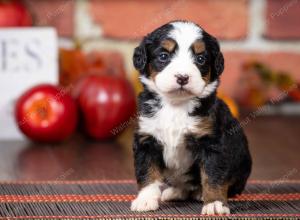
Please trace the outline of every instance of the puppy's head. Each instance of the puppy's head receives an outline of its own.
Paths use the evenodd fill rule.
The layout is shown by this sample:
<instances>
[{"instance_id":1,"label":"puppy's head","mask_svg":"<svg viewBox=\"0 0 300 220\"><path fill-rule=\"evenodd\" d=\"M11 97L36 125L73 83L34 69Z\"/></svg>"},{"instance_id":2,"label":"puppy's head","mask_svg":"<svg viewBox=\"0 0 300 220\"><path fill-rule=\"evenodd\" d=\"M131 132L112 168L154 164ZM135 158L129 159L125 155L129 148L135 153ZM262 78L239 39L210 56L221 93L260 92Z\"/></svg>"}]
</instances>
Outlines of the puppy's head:
<instances>
[{"instance_id":1,"label":"puppy's head","mask_svg":"<svg viewBox=\"0 0 300 220\"><path fill-rule=\"evenodd\" d=\"M218 79L224 68L224 61L217 39L207 33L197 25L191 22L183 21L175 21L162 26L146 36L134 52L133 60L135 68L139 70L141 74L141 81L146 87L162 96L172 99L178 99L183 100L195 97L204 98L213 93L218 85Z\"/></svg>"}]
</instances>

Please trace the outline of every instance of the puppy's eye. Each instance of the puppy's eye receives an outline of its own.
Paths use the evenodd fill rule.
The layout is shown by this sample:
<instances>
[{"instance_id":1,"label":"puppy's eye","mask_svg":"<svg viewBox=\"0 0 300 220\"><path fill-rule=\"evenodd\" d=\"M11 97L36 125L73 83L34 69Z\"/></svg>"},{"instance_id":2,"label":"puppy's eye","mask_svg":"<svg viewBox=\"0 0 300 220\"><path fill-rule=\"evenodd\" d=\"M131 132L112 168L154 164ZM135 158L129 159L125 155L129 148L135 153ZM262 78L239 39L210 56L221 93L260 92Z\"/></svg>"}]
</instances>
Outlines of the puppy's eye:
<instances>
[{"instance_id":1,"label":"puppy's eye","mask_svg":"<svg viewBox=\"0 0 300 220\"><path fill-rule=\"evenodd\" d=\"M169 53L165 52L161 52L158 57L159 61L162 62L167 62L168 61L170 57Z\"/></svg>"},{"instance_id":2,"label":"puppy's eye","mask_svg":"<svg viewBox=\"0 0 300 220\"><path fill-rule=\"evenodd\" d=\"M206 57L202 54L198 55L196 57L196 62L200 65L204 65L206 61Z\"/></svg>"}]
</instances>

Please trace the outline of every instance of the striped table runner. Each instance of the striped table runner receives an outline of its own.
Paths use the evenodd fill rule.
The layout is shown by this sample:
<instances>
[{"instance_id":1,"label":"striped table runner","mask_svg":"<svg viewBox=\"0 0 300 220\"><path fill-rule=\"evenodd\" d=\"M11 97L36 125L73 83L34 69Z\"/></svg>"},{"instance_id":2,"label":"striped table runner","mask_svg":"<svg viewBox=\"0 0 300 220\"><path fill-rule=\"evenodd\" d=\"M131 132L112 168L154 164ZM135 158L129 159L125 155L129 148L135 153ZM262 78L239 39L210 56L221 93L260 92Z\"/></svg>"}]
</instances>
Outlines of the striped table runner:
<instances>
[{"instance_id":1,"label":"striped table runner","mask_svg":"<svg viewBox=\"0 0 300 220\"><path fill-rule=\"evenodd\" d=\"M231 214L222 216L204 216L200 214L202 206L201 202L193 201L161 203L159 210L153 212L135 213L130 211L130 201L135 198L137 192L135 181L131 180L100 180L98 181L34 181L12 182L0 182L0 219L300 219L300 181L249 181L243 194L229 200L229 205L231 209Z\"/></svg>"}]
</instances>

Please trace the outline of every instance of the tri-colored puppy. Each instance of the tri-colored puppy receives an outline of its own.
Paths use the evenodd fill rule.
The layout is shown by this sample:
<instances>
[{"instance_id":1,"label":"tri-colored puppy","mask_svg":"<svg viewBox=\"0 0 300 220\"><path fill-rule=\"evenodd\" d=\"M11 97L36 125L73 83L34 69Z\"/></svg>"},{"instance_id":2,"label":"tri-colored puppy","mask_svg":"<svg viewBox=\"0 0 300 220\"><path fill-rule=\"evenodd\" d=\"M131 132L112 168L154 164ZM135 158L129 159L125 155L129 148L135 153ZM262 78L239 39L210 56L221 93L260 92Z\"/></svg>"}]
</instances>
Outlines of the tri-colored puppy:
<instances>
[{"instance_id":1,"label":"tri-colored puppy","mask_svg":"<svg viewBox=\"0 0 300 220\"><path fill-rule=\"evenodd\" d=\"M146 211L159 209L159 201L182 200L192 198L203 200L202 214L225 214L230 212L227 201L228 197L242 192L251 170L251 159L248 148L247 140L237 120L233 117L225 103L216 97L216 90L219 84L219 79L224 67L224 60L217 40L196 24L186 21L176 21L164 25L146 36L135 50L133 58L134 65L140 72L144 90L139 96L139 125L136 131L133 145L134 153L136 177L140 192L131 206L132 211ZM165 183L168 187L161 193L161 187Z\"/></svg>"}]
</instances>

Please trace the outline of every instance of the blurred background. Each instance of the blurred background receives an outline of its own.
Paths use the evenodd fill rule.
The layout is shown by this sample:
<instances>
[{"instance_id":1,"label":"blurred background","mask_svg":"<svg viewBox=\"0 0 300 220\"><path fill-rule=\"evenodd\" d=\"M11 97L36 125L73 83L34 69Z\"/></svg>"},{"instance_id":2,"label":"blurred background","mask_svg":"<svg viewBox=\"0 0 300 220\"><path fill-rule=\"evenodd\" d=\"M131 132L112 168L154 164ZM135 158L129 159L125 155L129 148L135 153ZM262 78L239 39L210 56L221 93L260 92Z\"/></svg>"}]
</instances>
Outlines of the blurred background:
<instances>
[{"instance_id":1,"label":"blurred background","mask_svg":"<svg viewBox=\"0 0 300 220\"><path fill-rule=\"evenodd\" d=\"M150 1L142 0L34 0L14 1L0 1L0 157L0 180L59 180L92 179L134 179L131 147L133 130L138 115L136 111L136 96L141 90L137 73L132 66L132 54L142 37L157 27L172 20L185 19L196 22L207 31L219 39L225 58L225 70L222 76L218 95L228 104L232 112L239 120L248 137L254 165L251 179L282 180L300 178L300 161L299 157L300 141L300 1L296 0L157 0ZM235 132L238 128L233 128L228 132Z\"/></svg>"}]
</instances>

